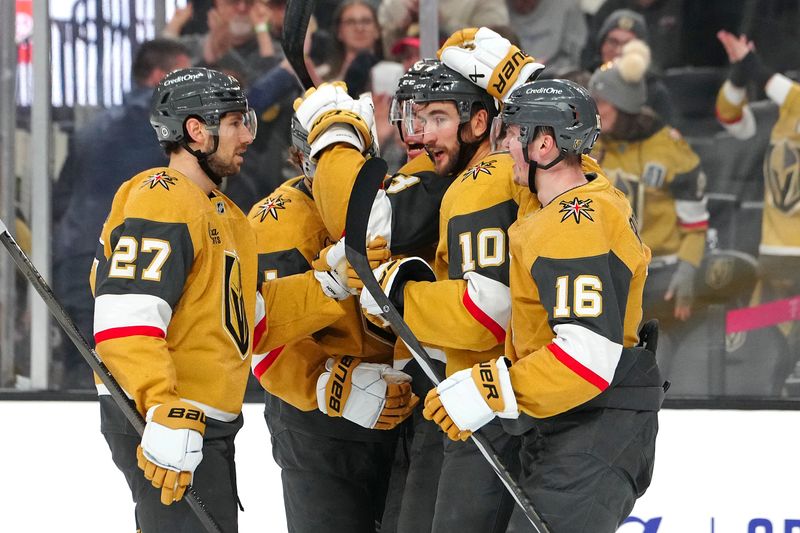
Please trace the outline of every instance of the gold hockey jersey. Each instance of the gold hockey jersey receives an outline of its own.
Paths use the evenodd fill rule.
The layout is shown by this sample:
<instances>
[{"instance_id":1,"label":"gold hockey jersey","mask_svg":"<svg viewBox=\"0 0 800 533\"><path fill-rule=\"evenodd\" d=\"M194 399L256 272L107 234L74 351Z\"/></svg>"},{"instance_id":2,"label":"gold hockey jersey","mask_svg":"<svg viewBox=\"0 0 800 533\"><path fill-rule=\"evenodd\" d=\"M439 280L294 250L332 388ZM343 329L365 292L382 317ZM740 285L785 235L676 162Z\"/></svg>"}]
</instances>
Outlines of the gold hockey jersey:
<instances>
[{"instance_id":1,"label":"gold hockey jersey","mask_svg":"<svg viewBox=\"0 0 800 533\"><path fill-rule=\"evenodd\" d=\"M240 414L253 347L259 352L287 342L306 331L313 331L319 321L343 314L338 303L325 297L312 276L298 276L263 286L258 294L256 238L244 214L218 190L207 195L185 176L169 168L156 168L138 174L119 188L102 231L98 253L90 278L96 298L94 331L98 354L143 415L153 405L183 398L203 409L208 417L231 422ZM269 310L272 321L267 335L265 308Z\"/></svg>"},{"instance_id":2,"label":"gold hockey jersey","mask_svg":"<svg viewBox=\"0 0 800 533\"><path fill-rule=\"evenodd\" d=\"M640 141L620 141L601 136L594 148L599 163L610 180L625 193L633 207L643 241L652 249L653 255L669 262L679 259L698 267L703 256L709 215L706 206L705 192L706 180L698 157L676 129L664 127L648 138Z\"/></svg>"},{"instance_id":3,"label":"gold hockey jersey","mask_svg":"<svg viewBox=\"0 0 800 533\"><path fill-rule=\"evenodd\" d=\"M769 146L765 155L763 168L764 184L764 202L761 241L759 251L762 255L789 256L800 256L800 85L780 74L774 74L766 84L766 95L779 105L779 117L772 129ZM726 81L718 93L716 107L717 117L726 129L737 138L747 138L755 134L754 120L747 104L745 92Z\"/></svg>"},{"instance_id":4,"label":"gold hockey jersey","mask_svg":"<svg viewBox=\"0 0 800 533\"><path fill-rule=\"evenodd\" d=\"M377 363L392 364L394 338L365 320L355 297L341 302L344 316L337 319L333 317L317 331L300 339L278 347L266 353L254 353L252 361L253 373L267 391L301 410L317 410L316 383L328 358L340 355L353 355ZM248 215L248 219L256 234L260 275L267 281L310 271L312 262L322 249L333 242L318 213L310 192L301 178L295 178L284 183L269 196L253 206Z\"/></svg>"},{"instance_id":5,"label":"gold hockey jersey","mask_svg":"<svg viewBox=\"0 0 800 533\"><path fill-rule=\"evenodd\" d=\"M511 332L506 341L506 353L513 362L510 371L512 385L521 411L538 418L553 416L587 402L609 387L624 348L634 346L638 339L637 328L642 316L641 300L650 256L649 248L640 241L631 207L623 193L613 187L603 175L588 174L589 183L562 193L546 206L516 221L509 231L511 257L510 280L512 304Z\"/></svg>"},{"instance_id":6,"label":"gold hockey jersey","mask_svg":"<svg viewBox=\"0 0 800 533\"><path fill-rule=\"evenodd\" d=\"M439 239L434 262L435 282L407 282L404 292L404 318L421 343L443 348L447 359L447 375L502 354L510 312L510 298L508 284L508 249L507 230L516 218L523 196L530 200L531 195L513 182L513 161L508 153L490 154L454 178L443 199L439 215Z\"/></svg>"}]
</instances>

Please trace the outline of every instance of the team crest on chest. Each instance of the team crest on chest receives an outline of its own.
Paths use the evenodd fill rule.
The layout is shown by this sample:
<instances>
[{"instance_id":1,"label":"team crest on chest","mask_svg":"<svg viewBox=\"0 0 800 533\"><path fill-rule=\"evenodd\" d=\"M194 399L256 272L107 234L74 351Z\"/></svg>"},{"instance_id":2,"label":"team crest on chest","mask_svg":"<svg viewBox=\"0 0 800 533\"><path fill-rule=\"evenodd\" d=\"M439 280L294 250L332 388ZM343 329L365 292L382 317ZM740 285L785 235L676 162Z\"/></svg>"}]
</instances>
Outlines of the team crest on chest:
<instances>
[{"instance_id":1,"label":"team crest on chest","mask_svg":"<svg viewBox=\"0 0 800 533\"><path fill-rule=\"evenodd\" d=\"M470 176L474 181L482 174L490 175L493 173L491 171L495 169L496 160L490 160L488 161L482 161L465 171L462 175L462 182Z\"/></svg>"},{"instance_id":2,"label":"team crest on chest","mask_svg":"<svg viewBox=\"0 0 800 533\"><path fill-rule=\"evenodd\" d=\"M564 213L561 220L562 223L571 217L573 217L576 223L580 223L582 217L594 222L591 213L595 210L589 205L592 203L592 199L581 200L576 197L569 201L564 200L560 201L561 208L559 213Z\"/></svg>"},{"instance_id":3,"label":"team crest on chest","mask_svg":"<svg viewBox=\"0 0 800 533\"><path fill-rule=\"evenodd\" d=\"M162 171L154 174L145 179L140 187L143 188L148 185L150 189L154 189L155 187L160 186L164 188L165 190L169 190L169 186L173 185L177 182L177 178L170 176Z\"/></svg>"},{"instance_id":4,"label":"team crest on chest","mask_svg":"<svg viewBox=\"0 0 800 533\"><path fill-rule=\"evenodd\" d=\"M291 199L284 199L282 193L275 197L269 197L261 204L259 206L254 218L260 218L260 222L263 222L269 214L273 219L278 220L278 210L286 210L286 203L291 203Z\"/></svg>"}]
</instances>

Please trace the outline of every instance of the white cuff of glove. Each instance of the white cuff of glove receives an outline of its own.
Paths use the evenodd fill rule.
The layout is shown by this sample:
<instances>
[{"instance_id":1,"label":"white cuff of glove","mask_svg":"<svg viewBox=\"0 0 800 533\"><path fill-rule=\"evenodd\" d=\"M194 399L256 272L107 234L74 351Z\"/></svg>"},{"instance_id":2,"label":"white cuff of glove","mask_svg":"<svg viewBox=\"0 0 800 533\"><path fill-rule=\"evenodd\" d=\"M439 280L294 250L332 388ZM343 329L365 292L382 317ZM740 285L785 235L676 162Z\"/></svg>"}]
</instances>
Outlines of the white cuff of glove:
<instances>
[{"instance_id":1,"label":"white cuff of glove","mask_svg":"<svg viewBox=\"0 0 800 533\"><path fill-rule=\"evenodd\" d=\"M318 156L326 147L339 143L343 143L351 145L360 152L364 152L364 141L354 127L348 124L336 124L330 126L313 141L310 145L310 157L314 162L318 162Z\"/></svg>"},{"instance_id":2,"label":"white cuff of glove","mask_svg":"<svg viewBox=\"0 0 800 533\"><path fill-rule=\"evenodd\" d=\"M342 412L342 417L365 428L373 429L383 410L386 400L387 382L397 383L410 382L412 377L405 373L385 364L367 363L362 362L354 368L351 380L351 389ZM318 406L321 412L328 414L326 387L331 376L334 360L330 357L326 362L326 371L319 376L317 383L317 394Z\"/></svg>"},{"instance_id":3,"label":"white cuff of glove","mask_svg":"<svg viewBox=\"0 0 800 533\"><path fill-rule=\"evenodd\" d=\"M509 419L516 419L519 415L518 408L511 382L505 356L497 360L499 379L502 397L504 401L504 411L494 413L483 398L475 382L472 378L472 367L454 373L437 386L437 391L443 406L452 420L460 430L476 431L492 420L496 416Z\"/></svg>"},{"instance_id":4,"label":"white cuff of glove","mask_svg":"<svg viewBox=\"0 0 800 533\"><path fill-rule=\"evenodd\" d=\"M202 460L203 435L193 429L172 429L152 421L152 413L158 406L149 408L146 419L146 425L142 436L141 445L144 456L151 462L160 467L177 472L184 471L193 472Z\"/></svg>"},{"instance_id":5,"label":"white cuff of glove","mask_svg":"<svg viewBox=\"0 0 800 533\"><path fill-rule=\"evenodd\" d=\"M328 249L324 259L330 270L326 271L322 271L316 270L314 275L326 296L338 300L342 300L352 295L357 294L357 291L350 289L347 284L345 245L343 238Z\"/></svg>"},{"instance_id":6,"label":"white cuff of glove","mask_svg":"<svg viewBox=\"0 0 800 533\"><path fill-rule=\"evenodd\" d=\"M431 279L434 279L434 274L429 264L419 257L410 257L395 261L385 262L372 271L375 278L381 281L382 288L387 297L391 297L394 286L397 281L399 276L401 279L400 283L421 279L420 277L408 276L409 271L413 272L416 267L430 272ZM383 309L378 305L375 299L368 289L361 290L360 301L361 306L367 314L378 316L383 313ZM385 272L391 268L391 272L386 279L381 279L385 276Z\"/></svg>"}]
</instances>

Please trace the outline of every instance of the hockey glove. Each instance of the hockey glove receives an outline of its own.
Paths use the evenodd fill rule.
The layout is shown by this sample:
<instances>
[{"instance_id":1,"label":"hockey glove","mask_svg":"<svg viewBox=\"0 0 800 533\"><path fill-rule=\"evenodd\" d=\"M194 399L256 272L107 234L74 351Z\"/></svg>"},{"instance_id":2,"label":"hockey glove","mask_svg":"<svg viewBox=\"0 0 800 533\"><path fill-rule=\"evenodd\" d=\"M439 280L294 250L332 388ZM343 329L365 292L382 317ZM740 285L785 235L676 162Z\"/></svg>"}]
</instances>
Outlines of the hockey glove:
<instances>
[{"instance_id":1,"label":"hockey glove","mask_svg":"<svg viewBox=\"0 0 800 533\"><path fill-rule=\"evenodd\" d=\"M345 255L344 238L333 245L327 247L320 251L319 255L312 262L311 266L315 269L314 276L320 284L321 288L325 295L336 300L343 300L350 296L357 294L355 290L349 288L347 284L347 265Z\"/></svg>"},{"instance_id":2,"label":"hockey glove","mask_svg":"<svg viewBox=\"0 0 800 533\"><path fill-rule=\"evenodd\" d=\"M183 496L187 486L191 483L193 474L202 459L203 436L205 428L205 415L202 410L189 403L180 400L154 406L147 411L145 428L142 437L141 444L137 449L138 467L143 470L145 478L151 481L153 486L161 489L161 503L168 506L174 501L179 501Z\"/></svg>"},{"instance_id":3,"label":"hockey glove","mask_svg":"<svg viewBox=\"0 0 800 533\"><path fill-rule=\"evenodd\" d=\"M535 80L545 67L497 33L486 27L465 29L456 32L447 40L437 54L442 62L488 92L493 97L502 102L511 91L525 82Z\"/></svg>"},{"instance_id":4,"label":"hockey glove","mask_svg":"<svg viewBox=\"0 0 800 533\"><path fill-rule=\"evenodd\" d=\"M377 237L369 242L366 250L370 268L374 270L386 262L391 258L391 252L388 247L385 239L381 237ZM347 284L349 288L361 291L365 286L348 261L347 266Z\"/></svg>"},{"instance_id":5,"label":"hockey glove","mask_svg":"<svg viewBox=\"0 0 800 533\"><path fill-rule=\"evenodd\" d=\"M435 389L431 389L425 398L423 416L439 425L451 440L465 440L475 431L492 420L496 416L503 418L516 419L519 414L516 400L512 386L508 369L510 362L504 356L455 373L440 383Z\"/></svg>"},{"instance_id":6,"label":"hockey glove","mask_svg":"<svg viewBox=\"0 0 800 533\"><path fill-rule=\"evenodd\" d=\"M297 98L294 103L295 115L302 126L308 133L307 141L310 146L310 157L315 162L321 151L328 146L338 143L350 144L363 153L372 146L372 124L374 120L374 107L369 96L356 100L348 95L346 86L343 82L323 83L319 88L309 88L303 97Z\"/></svg>"},{"instance_id":7,"label":"hockey glove","mask_svg":"<svg viewBox=\"0 0 800 533\"><path fill-rule=\"evenodd\" d=\"M366 363L352 356L341 356L334 359L327 359L326 370L317 380L317 398L320 411L332 417L342 417L365 428L387 430L392 429L408 417L420 400L411 391L411 376L384 364Z\"/></svg>"},{"instance_id":8,"label":"hockey glove","mask_svg":"<svg viewBox=\"0 0 800 533\"><path fill-rule=\"evenodd\" d=\"M694 283L696 267L685 261L679 261L677 268L672 277L666 293L664 299L668 301L674 299L675 302L674 313L675 318L685 321L691 316L691 308L694 297Z\"/></svg>"},{"instance_id":9,"label":"hockey glove","mask_svg":"<svg viewBox=\"0 0 800 533\"><path fill-rule=\"evenodd\" d=\"M406 282L411 281L435 281L435 276L430 266L422 259L418 257L410 257L385 263L372 270L375 276L384 292L398 311L402 314L404 305L403 292ZM361 305L366 315L378 316L382 313L382 309L368 290L362 290L360 298ZM382 318L380 320L384 327L388 325Z\"/></svg>"}]
</instances>

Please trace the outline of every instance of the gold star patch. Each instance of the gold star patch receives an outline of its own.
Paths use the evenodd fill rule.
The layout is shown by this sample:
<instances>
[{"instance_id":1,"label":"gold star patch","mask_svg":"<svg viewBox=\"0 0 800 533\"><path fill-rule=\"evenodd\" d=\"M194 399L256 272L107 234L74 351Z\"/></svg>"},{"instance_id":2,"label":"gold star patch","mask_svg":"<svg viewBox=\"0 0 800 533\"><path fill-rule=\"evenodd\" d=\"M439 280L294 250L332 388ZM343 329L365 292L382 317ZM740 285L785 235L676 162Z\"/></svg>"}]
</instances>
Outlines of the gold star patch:
<instances>
[{"instance_id":1,"label":"gold star patch","mask_svg":"<svg viewBox=\"0 0 800 533\"><path fill-rule=\"evenodd\" d=\"M564 213L561 222L565 222L569 217L573 217L576 223L580 223L582 217L584 217L590 221L594 221L590 213L595 211L590 206L592 199L580 200L576 197L569 201L563 200L559 202L562 207L559 213Z\"/></svg>"},{"instance_id":2,"label":"gold star patch","mask_svg":"<svg viewBox=\"0 0 800 533\"><path fill-rule=\"evenodd\" d=\"M264 222L267 216L272 216L273 219L278 220L278 210L282 210L286 209L286 204L291 202L291 199L283 199L281 193L276 197L268 197L263 203L258 206L258 210L253 218L260 218L260 222Z\"/></svg>"},{"instance_id":3,"label":"gold star patch","mask_svg":"<svg viewBox=\"0 0 800 533\"><path fill-rule=\"evenodd\" d=\"M492 174L491 170L495 169L496 160L491 160L487 161L481 161L476 165L466 170L462 175L462 181L466 180L468 177L472 177L473 180L476 180L482 173L484 174L491 175Z\"/></svg>"},{"instance_id":4,"label":"gold star patch","mask_svg":"<svg viewBox=\"0 0 800 533\"><path fill-rule=\"evenodd\" d=\"M163 187L165 190L169 190L169 186L173 185L177 182L177 178L170 176L162 171L150 176L144 180L140 188L142 188L149 185L149 188L152 189L159 185Z\"/></svg>"}]
</instances>

